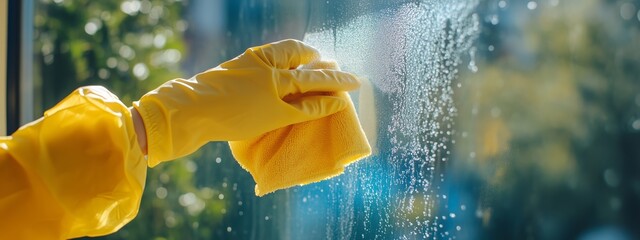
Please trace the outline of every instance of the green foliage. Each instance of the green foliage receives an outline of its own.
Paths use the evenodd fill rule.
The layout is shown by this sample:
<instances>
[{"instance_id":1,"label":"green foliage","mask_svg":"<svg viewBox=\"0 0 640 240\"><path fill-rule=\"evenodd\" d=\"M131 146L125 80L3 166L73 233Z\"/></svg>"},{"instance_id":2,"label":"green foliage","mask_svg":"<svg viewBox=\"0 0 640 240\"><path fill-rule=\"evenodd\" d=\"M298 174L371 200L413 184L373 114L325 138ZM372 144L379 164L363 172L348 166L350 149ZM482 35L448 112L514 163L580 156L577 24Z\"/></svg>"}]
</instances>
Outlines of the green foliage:
<instances>
[{"instance_id":1,"label":"green foliage","mask_svg":"<svg viewBox=\"0 0 640 240\"><path fill-rule=\"evenodd\" d=\"M182 33L186 28L186 22L181 19L183 8L182 3L169 0L137 1L92 1L88 0L66 1L54 1L42 0L36 5L35 26L35 46L37 73L36 84L42 94L35 97L42 109L36 109L37 115L52 106L79 86L90 85L102 85L113 91L127 104L163 82L181 75L178 63L184 48L182 40ZM139 5L131 6L134 2Z\"/></svg>"},{"instance_id":2,"label":"green foliage","mask_svg":"<svg viewBox=\"0 0 640 240\"><path fill-rule=\"evenodd\" d=\"M129 104L143 94L168 80L181 76L179 63L184 52L183 37L187 24L182 18L184 6L182 2L170 0L132 1L97 1L85 0L63 1L38 1L35 18L35 44L37 76L36 83L40 94L36 94L36 101L40 103L36 113L40 115L78 87L86 85L103 85L119 96L125 104ZM232 203L236 203L232 193L234 185L223 183L224 179L218 177L204 181L195 177L219 173L221 171L202 172L222 165L215 162L210 156L228 156L222 144L211 144L188 158L164 164L149 170L145 190L138 217L119 232L102 238L107 239L180 239L213 238L215 226L220 226L226 212L233 210ZM228 166L232 161L225 161Z\"/></svg>"}]
</instances>

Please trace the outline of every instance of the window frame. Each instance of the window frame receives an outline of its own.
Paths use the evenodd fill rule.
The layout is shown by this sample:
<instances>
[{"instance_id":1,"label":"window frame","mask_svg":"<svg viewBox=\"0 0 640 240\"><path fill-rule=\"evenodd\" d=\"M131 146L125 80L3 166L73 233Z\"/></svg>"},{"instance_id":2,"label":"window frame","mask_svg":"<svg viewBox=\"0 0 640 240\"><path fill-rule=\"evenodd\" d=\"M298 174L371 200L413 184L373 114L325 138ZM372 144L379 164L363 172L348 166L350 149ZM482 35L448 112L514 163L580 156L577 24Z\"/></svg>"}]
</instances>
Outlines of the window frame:
<instances>
[{"instance_id":1,"label":"window frame","mask_svg":"<svg viewBox=\"0 0 640 240\"><path fill-rule=\"evenodd\" d=\"M0 101L0 134L5 135L7 134L7 92L6 84L7 74L7 62L8 58L7 51L7 42L8 38L7 34L8 20L8 0L0 0L0 19L2 19L0 22L0 99L5 99L5 101Z\"/></svg>"},{"instance_id":2,"label":"window frame","mask_svg":"<svg viewBox=\"0 0 640 240\"><path fill-rule=\"evenodd\" d=\"M34 4L33 0L14 1L0 0L2 5L6 6L5 12L2 17L7 20L6 25L6 31L2 32L7 36L2 38L6 40L6 47L0 46L0 48L6 49L6 63L1 64L5 67L6 74L1 74L7 77L1 79L0 87L1 97L5 99L5 103L0 109L4 115L0 117L0 130L5 135L13 133L21 126L33 120L33 109L34 105L33 98L33 20Z\"/></svg>"}]
</instances>

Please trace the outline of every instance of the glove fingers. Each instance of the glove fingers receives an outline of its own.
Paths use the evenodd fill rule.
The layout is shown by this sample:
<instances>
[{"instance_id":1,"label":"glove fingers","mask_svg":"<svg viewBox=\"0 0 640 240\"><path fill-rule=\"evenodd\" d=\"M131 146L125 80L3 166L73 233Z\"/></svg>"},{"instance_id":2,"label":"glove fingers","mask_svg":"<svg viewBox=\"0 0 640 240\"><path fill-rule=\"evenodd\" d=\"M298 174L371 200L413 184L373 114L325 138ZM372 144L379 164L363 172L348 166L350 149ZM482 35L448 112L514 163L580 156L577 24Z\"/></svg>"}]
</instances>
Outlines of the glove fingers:
<instances>
[{"instance_id":1,"label":"glove fingers","mask_svg":"<svg viewBox=\"0 0 640 240\"><path fill-rule=\"evenodd\" d=\"M335 60L329 59L320 59L322 60L317 60L303 65L301 69L324 69L337 70L341 70L338 64Z\"/></svg>"},{"instance_id":2,"label":"glove fingers","mask_svg":"<svg viewBox=\"0 0 640 240\"><path fill-rule=\"evenodd\" d=\"M280 69L294 69L301 65L311 62L320 58L320 54L318 50L300 41L292 39L288 39L256 47L250 49L266 63L270 66Z\"/></svg>"},{"instance_id":3,"label":"glove fingers","mask_svg":"<svg viewBox=\"0 0 640 240\"><path fill-rule=\"evenodd\" d=\"M346 98L338 96L313 95L311 96L306 96L290 101L289 104L300 112L298 122L302 122L316 119L324 117L335 113L345 109L349 104Z\"/></svg>"},{"instance_id":4,"label":"glove fingers","mask_svg":"<svg viewBox=\"0 0 640 240\"><path fill-rule=\"evenodd\" d=\"M354 75L349 73L336 70L322 69L315 70L305 69L299 69L297 70L285 70L281 71L281 75L278 84L278 91L281 98L290 94L294 94L312 92L330 92L349 91L357 89L360 85L360 80Z\"/></svg>"}]
</instances>

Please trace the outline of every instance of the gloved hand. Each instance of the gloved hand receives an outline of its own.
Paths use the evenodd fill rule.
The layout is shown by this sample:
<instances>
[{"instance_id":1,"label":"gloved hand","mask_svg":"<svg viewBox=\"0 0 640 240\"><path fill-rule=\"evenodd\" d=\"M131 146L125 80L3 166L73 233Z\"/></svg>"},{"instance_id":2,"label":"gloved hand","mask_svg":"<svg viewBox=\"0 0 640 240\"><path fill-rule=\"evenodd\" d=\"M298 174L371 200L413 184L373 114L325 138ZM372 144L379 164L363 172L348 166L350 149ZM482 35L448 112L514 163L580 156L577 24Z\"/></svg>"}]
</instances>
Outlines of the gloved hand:
<instances>
[{"instance_id":1,"label":"gloved hand","mask_svg":"<svg viewBox=\"0 0 640 240\"><path fill-rule=\"evenodd\" d=\"M241 55L214 68L199 74L189 79L178 79L169 81L143 96L134 106L142 118L146 129L148 150L148 164L152 167L163 161L171 160L191 153L210 141L219 141L244 140L292 124L311 120L327 116L342 110L348 106L348 102L344 98L322 94L328 92L350 91L359 87L360 82L354 75L337 70L321 69L296 69L301 65L309 63L320 58L319 51L297 40L285 40L248 49ZM287 95L305 93L304 97L296 98L285 98L290 100L283 100Z\"/></svg>"}]
</instances>

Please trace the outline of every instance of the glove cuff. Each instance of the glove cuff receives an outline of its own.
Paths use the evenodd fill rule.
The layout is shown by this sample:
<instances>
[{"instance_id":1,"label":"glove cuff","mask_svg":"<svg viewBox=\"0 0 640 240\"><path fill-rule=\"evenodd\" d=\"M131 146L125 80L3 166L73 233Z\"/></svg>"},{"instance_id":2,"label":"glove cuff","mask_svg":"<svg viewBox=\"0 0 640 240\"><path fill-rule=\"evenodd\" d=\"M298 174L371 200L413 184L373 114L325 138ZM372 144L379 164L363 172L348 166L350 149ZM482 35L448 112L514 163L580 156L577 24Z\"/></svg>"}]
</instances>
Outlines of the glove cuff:
<instances>
[{"instance_id":1,"label":"glove cuff","mask_svg":"<svg viewBox=\"0 0 640 240\"><path fill-rule=\"evenodd\" d=\"M148 167L154 167L162 162L174 159L172 152L172 139L170 136L169 125L167 122L166 113L165 109L152 98L148 100L145 95L138 101L133 102L133 106L139 113L145 126L147 141L147 151Z\"/></svg>"}]
</instances>

